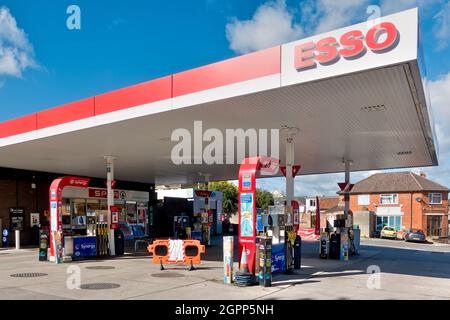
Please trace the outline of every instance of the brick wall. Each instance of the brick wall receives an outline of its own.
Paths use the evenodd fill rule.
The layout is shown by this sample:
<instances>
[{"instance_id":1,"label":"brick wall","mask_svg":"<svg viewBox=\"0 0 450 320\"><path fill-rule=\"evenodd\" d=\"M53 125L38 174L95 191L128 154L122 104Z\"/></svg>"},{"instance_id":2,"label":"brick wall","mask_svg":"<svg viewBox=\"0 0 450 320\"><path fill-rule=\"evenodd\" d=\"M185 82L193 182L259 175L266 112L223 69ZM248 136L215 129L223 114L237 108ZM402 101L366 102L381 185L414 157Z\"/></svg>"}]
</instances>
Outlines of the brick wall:
<instances>
[{"instance_id":1,"label":"brick wall","mask_svg":"<svg viewBox=\"0 0 450 320\"><path fill-rule=\"evenodd\" d=\"M8 180L0 180L0 218L2 221L2 227L10 229L10 208L15 207L24 208L24 217L23 230L21 233L21 245L28 245L32 243L32 238L30 222L30 213L40 213L40 219L41 225L44 221L43 218L44 206L47 210L48 204L48 192L45 192L45 186L35 189L31 189L32 180ZM15 245L14 231L10 230L9 243L11 245Z\"/></svg>"},{"instance_id":2,"label":"brick wall","mask_svg":"<svg viewBox=\"0 0 450 320\"><path fill-rule=\"evenodd\" d=\"M446 213L448 212L448 194L444 193L443 194L442 204L434 205L430 205L428 202L428 192L423 193L398 193L398 204L392 205L380 205L380 194L370 194L370 201L369 205L358 205L358 195L350 195L350 210L354 212L365 211L369 211L376 212L378 207L396 207L400 206L403 213L402 226L406 229L414 228L417 229L422 229L426 234L427 230L427 218L426 213L444 213L442 223L444 237L448 235L448 217ZM417 201L418 198L422 201Z\"/></svg>"}]
</instances>

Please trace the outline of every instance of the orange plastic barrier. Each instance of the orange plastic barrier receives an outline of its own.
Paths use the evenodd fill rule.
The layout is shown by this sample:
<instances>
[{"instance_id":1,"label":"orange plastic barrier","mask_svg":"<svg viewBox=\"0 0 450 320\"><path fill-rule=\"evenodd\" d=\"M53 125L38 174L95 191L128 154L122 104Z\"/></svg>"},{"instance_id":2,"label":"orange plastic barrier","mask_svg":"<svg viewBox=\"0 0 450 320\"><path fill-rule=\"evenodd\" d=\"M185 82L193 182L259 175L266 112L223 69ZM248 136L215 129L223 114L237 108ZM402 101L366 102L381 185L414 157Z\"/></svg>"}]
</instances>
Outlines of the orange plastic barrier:
<instances>
[{"instance_id":1,"label":"orange plastic barrier","mask_svg":"<svg viewBox=\"0 0 450 320\"><path fill-rule=\"evenodd\" d=\"M189 264L191 265L196 264L200 264L201 260L201 254L205 252L205 246L201 244L199 240L155 240L152 244L147 247L148 251L153 255L152 263L161 264Z\"/></svg>"}]
</instances>

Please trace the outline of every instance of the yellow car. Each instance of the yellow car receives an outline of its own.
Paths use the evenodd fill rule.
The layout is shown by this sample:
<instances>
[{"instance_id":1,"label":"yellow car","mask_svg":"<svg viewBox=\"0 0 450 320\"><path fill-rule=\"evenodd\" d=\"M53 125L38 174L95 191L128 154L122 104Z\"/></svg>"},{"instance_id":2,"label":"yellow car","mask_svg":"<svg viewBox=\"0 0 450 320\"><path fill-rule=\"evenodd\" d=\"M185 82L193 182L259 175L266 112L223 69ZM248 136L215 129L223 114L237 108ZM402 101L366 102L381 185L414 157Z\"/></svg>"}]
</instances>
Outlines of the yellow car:
<instances>
[{"instance_id":1,"label":"yellow car","mask_svg":"<svg viewBox=\"0 0 450 320\"><path fill-rule=\"evenodd\" d=\"M380 233L380 237L381 239L386 238L397 239L397 231L395 228L387 226L384 226Z\"/></svg>"}]
</instances>

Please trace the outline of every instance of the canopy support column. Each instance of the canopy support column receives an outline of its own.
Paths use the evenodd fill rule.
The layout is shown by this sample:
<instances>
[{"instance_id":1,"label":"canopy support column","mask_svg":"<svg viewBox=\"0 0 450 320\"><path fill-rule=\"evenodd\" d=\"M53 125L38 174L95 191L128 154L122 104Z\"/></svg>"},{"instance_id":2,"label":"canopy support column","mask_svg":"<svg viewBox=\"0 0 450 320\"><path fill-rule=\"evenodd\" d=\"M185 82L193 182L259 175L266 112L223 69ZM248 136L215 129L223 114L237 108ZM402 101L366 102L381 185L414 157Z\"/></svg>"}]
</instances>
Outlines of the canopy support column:
<instances>
[{"instance_id":1,"label":"canopy support column","mask_svg":"<svg viewBox=\"0 0 450 320\"><path fill-rule=\"evenodd\" d=\"M350 167L353 162L354 161L350 160L345 159L343 160L345 167L345 182L346 186L344 190L344 211L345 219L347 219L348 218L350 201Z\"/></svg>"},{"instance_id":2,"label":"canopy support column","mask_svg":"<svg viewBox=\"0 0 450 320\"><path fill-rule=\"evenodd\" d=\"M118 158L113 156L105 156L107 173L107 200L108 212L108 216L107 223L108 221L109 239L110 255L115 256L114 230L111 227L111 222L112 217L111 212L111 207L114 206L114 192L112 186L114 179L114 161Z\"/></svg>"}]
</instances>

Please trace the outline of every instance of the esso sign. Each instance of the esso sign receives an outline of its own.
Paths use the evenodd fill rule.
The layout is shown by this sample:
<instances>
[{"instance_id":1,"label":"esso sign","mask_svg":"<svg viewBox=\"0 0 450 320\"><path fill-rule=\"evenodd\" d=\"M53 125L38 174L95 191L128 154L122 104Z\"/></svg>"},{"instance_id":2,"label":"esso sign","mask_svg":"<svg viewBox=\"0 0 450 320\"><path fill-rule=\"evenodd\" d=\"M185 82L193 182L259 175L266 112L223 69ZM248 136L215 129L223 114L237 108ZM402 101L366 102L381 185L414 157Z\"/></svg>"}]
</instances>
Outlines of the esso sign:
<instances>
[{"instance_id":1,"label":"esso sign","mask_svg":"<svg viewBox=\"0 0 450 320\"><path fill-rule=\"evenodd\" d=\"M371 27L365 35L359 30L352 30L345 33L338 39L332 36L324 38L316 42L312 41L301 44L295 47L295 58L294 60L295 68L299 71L316 67L317 61L322 65L329 65L338 61L340 57L350 60L359 58L365 54L367 48L376 53L383 53L392 49L397 45L399 38L399 32L393 23L389 22L384 22Z\"/></svg>"}]
</instances>

